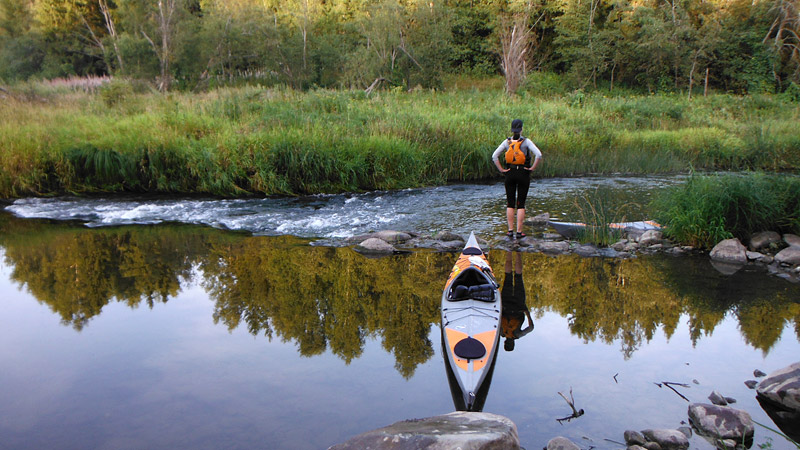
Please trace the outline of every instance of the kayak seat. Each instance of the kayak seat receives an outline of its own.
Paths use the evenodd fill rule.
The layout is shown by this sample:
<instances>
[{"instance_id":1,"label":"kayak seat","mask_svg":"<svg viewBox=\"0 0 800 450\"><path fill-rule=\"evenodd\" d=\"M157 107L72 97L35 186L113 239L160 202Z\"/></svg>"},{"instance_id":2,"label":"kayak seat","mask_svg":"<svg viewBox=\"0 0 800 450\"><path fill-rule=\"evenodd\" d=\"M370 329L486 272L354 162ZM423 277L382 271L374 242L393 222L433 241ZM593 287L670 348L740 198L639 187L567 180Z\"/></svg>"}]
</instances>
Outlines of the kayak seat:
<instances>
[{"instance_id":1,"label":"kayak seat","mask_svg":"<svg viewBox=\"0 0 800 450\"><path fill-rule=\"evenodd\" d=\"M479 341L471 337L468 337L456 343L453 350L456 356L463 359L481 359L486 353L486 347Z\"/></svg>"},{"instance_id":2,"label":"kayak seat","mask_svg":"<svg viewBox=\"0 0 800 450\"><path fill-rule=\"evenodd\" d=\"M468 255L480 255L484 254L482 250L476 247L466 247L462 252L463 254Z\"/></svg>"},{"instance_id":3,"label":"kayak seat","mask_svg":"<svg viewBox=\"0 0 800 450\"><path fill-rule=\"evenodd\" d=\"M479 270L472 268L467 268L452 283L448 297L452 301L458 301L471 299L488 302L492 302L495 300L494 295L494 286L488 283L486 278Z\"/></svg>"},{"instance_id":4,"label":"kayak seat","mask_svg":"<svg viewBox=\"0 0 800 450\"><path fill-rule=\"evenodd\" d=\"M461 285L457 286L451 291L450 300L453 301L458 301L471 299L488 302L492 302L495 300L493 284L481 284L480 285L470 286L469 287Z\"/></svg>"}]
</instances>

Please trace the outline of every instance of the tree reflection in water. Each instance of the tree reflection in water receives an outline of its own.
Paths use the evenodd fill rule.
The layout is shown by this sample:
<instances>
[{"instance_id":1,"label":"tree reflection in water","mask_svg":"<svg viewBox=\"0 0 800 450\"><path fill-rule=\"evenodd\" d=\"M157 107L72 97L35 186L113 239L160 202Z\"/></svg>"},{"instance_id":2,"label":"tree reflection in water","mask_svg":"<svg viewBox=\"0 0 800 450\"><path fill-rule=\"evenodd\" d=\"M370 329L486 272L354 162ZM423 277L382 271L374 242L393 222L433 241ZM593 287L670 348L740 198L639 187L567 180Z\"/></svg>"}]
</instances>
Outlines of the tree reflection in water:
<instances>
[{"instance_id":1,"label":"tree reflection in water","mask_svg":"<svg viewBox=\"0 0 800 450\"><path fill-rule=\"evenodd\" d=\"M425 252L375 259L366 258L347 248L312 247L305 241L289 237L256 237L191 226L124 227L109 229L87 229L61 224L21 221L2 214L0 218L0 246L4 247L6 265L14 269L10 277L60 316L63 322L81 331L111 301L123 302L131 307L168 301L189 281L201 284L214 302L214 321L232 329L245 325L251 334L295 342L304 357L329 350L348 363L361 355L366 338L379 338L385 350L394 355L397 372L411 378L417 366L429 360L435 352L430 337L431 325L438 325L440 289L452 265L452 254ZM746 343L767 353L777 341L787 323L791 323L800 338L800 287L756 271L742 271L730 277L716 273L704 257L642 257L626 261L572 256L553 257L529 253L522 255L527 303L536 318L549 310L569 318L570 332L584 340L617 343L628 359L661 328L670 339L684 314L688 317L692 343L710 335L729 313L736 319ZM506 252L492 250L489 261L493 267L504 267Z\"/></svg>"}]
</instances>

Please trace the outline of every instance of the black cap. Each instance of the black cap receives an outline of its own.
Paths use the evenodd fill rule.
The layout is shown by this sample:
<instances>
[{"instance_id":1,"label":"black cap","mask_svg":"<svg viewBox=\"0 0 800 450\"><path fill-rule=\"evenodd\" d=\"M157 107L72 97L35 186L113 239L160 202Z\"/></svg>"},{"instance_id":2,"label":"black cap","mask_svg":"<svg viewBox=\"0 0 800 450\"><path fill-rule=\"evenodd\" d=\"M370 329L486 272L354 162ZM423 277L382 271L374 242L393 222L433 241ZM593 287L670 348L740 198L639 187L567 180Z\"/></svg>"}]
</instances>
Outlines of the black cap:
<instances>
[{"instance_id":1,"label":"black cap","mask_svg":"<svg viewBox=\"0 0 800 450\"><path fill-rule=\"evenodd\" d=\"M514 119L511 124L511 131L517 133L522 131L523 124L522 120L518 119Z\"/></svg>"}]
</instances>

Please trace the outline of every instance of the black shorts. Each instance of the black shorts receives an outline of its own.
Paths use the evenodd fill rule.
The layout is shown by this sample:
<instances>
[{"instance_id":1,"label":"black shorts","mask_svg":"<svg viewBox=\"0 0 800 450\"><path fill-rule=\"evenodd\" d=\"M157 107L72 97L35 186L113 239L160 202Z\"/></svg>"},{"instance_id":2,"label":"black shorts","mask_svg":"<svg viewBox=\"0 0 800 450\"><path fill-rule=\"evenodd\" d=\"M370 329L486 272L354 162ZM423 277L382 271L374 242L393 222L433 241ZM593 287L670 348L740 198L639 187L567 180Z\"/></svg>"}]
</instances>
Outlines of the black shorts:
<instances>
[{"instance_id":1,"label":"black shorts","mask_svg":"<svg viewBox=\"0 0 800 450\"><path fill-rule=\"evenodd\" d=\"M522 167L517 168L511 167L509 171L505 173L505 186L507 201L507 207L517 209L525 209L525 203L530 184L530 176L531 172Z\"/></svg>"}]
</instances>

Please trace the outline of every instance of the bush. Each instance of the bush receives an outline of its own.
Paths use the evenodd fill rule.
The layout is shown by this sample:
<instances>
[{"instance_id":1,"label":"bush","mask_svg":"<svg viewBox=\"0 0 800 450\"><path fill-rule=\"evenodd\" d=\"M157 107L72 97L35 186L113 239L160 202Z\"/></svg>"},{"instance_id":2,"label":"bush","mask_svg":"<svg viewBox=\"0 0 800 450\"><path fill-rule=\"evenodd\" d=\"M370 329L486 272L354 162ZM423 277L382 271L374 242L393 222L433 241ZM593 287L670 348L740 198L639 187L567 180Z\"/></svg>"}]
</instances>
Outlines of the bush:
<instances>
[{"instance_id":1,"label":"bush","mask_svg":"<svg viewBox=\"0 0 800 450\"><path fill-rule=\"evenodd\" d=\"M761 173L748 173L705 176L692 175L685 184L666 191L655 199L653 206L656 213L656 220L665 227L665 234L676 241L704 248L710 248L723 239L735 237L746 243L753 232L773 230L784 233L800 233L800 178L789 175L768 175Z\"/></svg>"}]
</instances>

